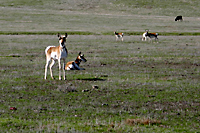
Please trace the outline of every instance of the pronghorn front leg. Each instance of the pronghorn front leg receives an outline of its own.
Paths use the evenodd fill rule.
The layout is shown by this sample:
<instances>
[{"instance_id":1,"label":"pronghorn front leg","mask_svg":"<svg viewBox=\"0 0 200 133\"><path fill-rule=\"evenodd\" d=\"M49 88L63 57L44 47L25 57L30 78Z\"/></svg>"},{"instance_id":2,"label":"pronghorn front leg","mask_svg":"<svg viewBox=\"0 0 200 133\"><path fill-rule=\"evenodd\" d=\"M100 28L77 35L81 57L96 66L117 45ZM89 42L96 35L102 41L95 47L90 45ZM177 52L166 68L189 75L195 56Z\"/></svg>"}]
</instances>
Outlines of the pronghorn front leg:
<instances>
[{"instance_id":1,"label":"pronghorn front leg","mask_svg":"<svg viewBox=\"0 0 200 133\"><path fill-rule=\"evenodd\" d=\"M63 68L62 66L63 72L63 78L65 81L66 76L65 78L65 59L63 59Z\"/></svg>"},{"instance_id":2,"label":"pronghorn front leg","mask_svg":"<svg viewBox=\"0 0 200 133\"><path fill-rule=\"evenodd\" d=\"M61 80L61 71L62 67L61 66L61 62L59 58L58 62L59 66L59 80Z\"/></svg>"},{"instance_id":3,"label":"pronghorn front leg","mask_svg":"<svg viewBox=\"0 0 200 133\"><path fill-rule=\"evenodd\" d=\"M116 40L117 42L118 38L116 35Z\"/></svg>"},{"instance_id":4,"label":"pronghorn front leg","mask_svg":"<svg viewBox=\"0 0 200 133\"><path fill-rule=\"evenodd\" d=\"M159 43L158 40L157 36L155 39L155 42L156 40L158 44Z\"/></svg>"}]
</instances>

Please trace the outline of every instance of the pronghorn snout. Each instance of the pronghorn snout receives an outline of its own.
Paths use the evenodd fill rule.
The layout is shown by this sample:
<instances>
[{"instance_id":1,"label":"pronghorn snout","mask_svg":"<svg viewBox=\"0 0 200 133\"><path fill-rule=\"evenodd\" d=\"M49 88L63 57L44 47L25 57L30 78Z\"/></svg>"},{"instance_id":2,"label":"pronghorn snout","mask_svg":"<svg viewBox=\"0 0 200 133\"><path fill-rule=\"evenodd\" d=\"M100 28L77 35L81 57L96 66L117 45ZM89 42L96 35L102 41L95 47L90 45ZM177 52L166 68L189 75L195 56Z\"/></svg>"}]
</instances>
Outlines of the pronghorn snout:
<instances>
[{"instance_id":1,"label":"pronghorn snout","mask_svg":"<svg viewBox=\"0 0 200 133\"><path fill-rule=\"evenodd\" d=\"M84 56L85 55L80 53L82 52L79 52L79 57L81 61L87 62L87 61Z\"/></svg>"},{"instance_id":2,"label":"pronghorn snout","mask_svg":"<svg viewBox=\"0 0 200 133\"><path fill-rule=\"evenodd\" d=\"M84 58L82 58L82 61L86 62L88 61Z\"/></svg>"}]
</instances>

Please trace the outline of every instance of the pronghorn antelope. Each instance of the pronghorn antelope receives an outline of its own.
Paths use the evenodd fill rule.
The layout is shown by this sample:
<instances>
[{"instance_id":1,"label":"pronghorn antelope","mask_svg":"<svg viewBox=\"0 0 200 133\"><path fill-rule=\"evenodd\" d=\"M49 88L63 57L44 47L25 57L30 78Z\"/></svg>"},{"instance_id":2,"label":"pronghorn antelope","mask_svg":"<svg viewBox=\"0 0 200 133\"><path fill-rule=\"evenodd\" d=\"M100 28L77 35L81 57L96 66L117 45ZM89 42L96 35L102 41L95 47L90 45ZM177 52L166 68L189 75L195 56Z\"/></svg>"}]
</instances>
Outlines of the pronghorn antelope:
<instances>
[{"instance_id":1,"label":"pronghorn antelope","mask_svg":"<svg viewBox=\"0 0 200 133\"><path fill-rule=\"evenodd\" d=\"M114 32L114 33L116 37L116 41L121 38L122 42L123 41L123 37L124 33L121 32L121 33Z\"/></svg>"},{"instance_id":2,"label":"pronghorn antelope","mask_svg":"<svg viewBox=\"0 0 200 133\"><path fill-rule=\"evenodd\" d=\"M63 60L63 78L65 81L65 72L64 68L65 62L65 58L67 58L68 53L67 49L65 45L67 36L67 33L64 34L66 35L62 35L58 34L59 44L59 46L48 46L45 50L46 57L45 74L44 78L46 81L47 75L47 68L51 60L52 60L52 61L49 67L50 69L51 78L54 79L52 71L52 68L56 60L58 60L59 68L59 80L61 80L61 71L62 67L61 64L61 60Z\"/></svg>"},{"instance_id":3,"label":"pronghorn antelope","mask_svg":"<svg viewBox=\"0 0 200 133\"><path fill-rule=\"evenodd\" d=\"M80 51L79 54L76 59L75 61L71 61L66 63L65 68L65 70L86 70L84 68L80 68L79 66L81 62L82 61L86 62L87 61L84 57L84 54L80 54L82 53Z\"/></svg>"},{"instance_id":4,"label":"pronghorn antelope","mask_svg":"<svg viewBox=\"0 0 200 133\"><path fill-rule=\"evenodd\" d=\"M149 30L146 30L143 34L142 41L146 41L148 37L149 38L152 40L152 38L155 38L155 41L158 40L157 35L158 37L158 33L149 33Z\"/></svg>"}]
</instances>

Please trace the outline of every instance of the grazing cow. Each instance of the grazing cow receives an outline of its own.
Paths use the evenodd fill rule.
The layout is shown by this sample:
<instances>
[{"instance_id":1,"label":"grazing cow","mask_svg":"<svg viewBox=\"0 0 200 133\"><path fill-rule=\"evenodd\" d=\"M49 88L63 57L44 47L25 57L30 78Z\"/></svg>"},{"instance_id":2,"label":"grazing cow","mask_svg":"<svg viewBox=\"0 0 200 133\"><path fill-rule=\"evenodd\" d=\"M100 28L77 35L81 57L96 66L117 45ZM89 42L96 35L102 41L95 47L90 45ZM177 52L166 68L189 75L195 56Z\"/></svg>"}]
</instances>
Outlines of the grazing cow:
<instances>
[{"instance_id":1,"label":"grazing cow","mask_svg":"<svg viewBox=\"0 0 200 133\"><path fill-rule=\"evenodd\" d=\"M80 51L79 54L76 59L75 61L71 61L66 63L65 68L65 70L86 70L84 68L80 68L79 66L81 62L82 61L86 62L88 61L84 58L84 54L80 54L82 53Z\"/></svg>"},{"instance_id":2,"label":"grazing cow","mask_svg":"<svg viewBox=\"0 0 200 133\"><path fill-rule=\"evenodd\" d=\"M155 38L155 41L158 40L157 35L158 37L158 33L149 33L149 30L145 30L145 32L143 34L142 41L146 41L148 37L149 38L150 38L152 42L152 38Z\"/></svg>"},{"instance_id":3,"label":"grazing cow","mask_svg":"<svg viewBox=\"0 0 200 133\"><path fill-rule=\"evenodd\" d=\"M61 80L61 71L62 67L61 64L61 60L63 60L63 77L65 81L65 69L64 71L65 60L67 57L68 53L67 49L65 45L67 36L67 33L64 34L66 35L62 35L58 34L59 44L59 46L48 46L45 50L46 57L45 74L44 78L46 81L47 75L47 68L51 60L52 60L52 61L49 67L50 69L51 78L54 79L52 71L52 68L56 60L58 60L59 68L59 80Z\"/></svg>"},{"instance_id":4,"label":"grazing cow","mask_svg":"<svg viewBox=\"0 0 200 133\"><path fill-rule=\"evenodd\" d=\"M121 33L114 32L114 33L116 37L116 41L121 38L122 42L123 41L123 37L124 33L121 32Z\"/></svg>"},{"instance_id":5,"label":"grazing cow","mask_svg":"<svg viewBox=\"0 0 200 133\"><path fill-rule=\"evenodd\" d=\"M182 16L177 16L175 19L175 21L183 21L183 20Z\"/></svg>"}]
</instances>

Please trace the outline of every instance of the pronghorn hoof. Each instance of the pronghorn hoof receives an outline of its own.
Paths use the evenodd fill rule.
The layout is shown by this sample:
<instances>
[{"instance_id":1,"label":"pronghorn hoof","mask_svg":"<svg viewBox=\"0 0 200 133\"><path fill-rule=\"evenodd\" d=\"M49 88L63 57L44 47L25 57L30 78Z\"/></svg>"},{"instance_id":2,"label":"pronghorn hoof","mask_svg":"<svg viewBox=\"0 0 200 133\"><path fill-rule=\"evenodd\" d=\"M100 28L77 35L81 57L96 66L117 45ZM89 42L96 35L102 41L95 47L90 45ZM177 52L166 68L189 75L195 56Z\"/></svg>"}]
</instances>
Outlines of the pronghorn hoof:
<instances>
[{"instance_id":1,"label":"pronghorn hoof","mask_svg":"<svg viewBox=\"0 0 200 133\"><path fill-rule=\"evenodd\" d=\"M87 89L83 90L81 91L83 92L89 92L89 90Z\"/></svg>"},{"instance_id":2,"label":"pronghorn hoof","mask_svg":"<svg viewBox=\"0 0 200 133\"><path fill-rule=\"evenodd\" d=\"M99 86L95 85L91 87L93 87L93 89L99 89Z\"/></svg>"}]
</instances>

